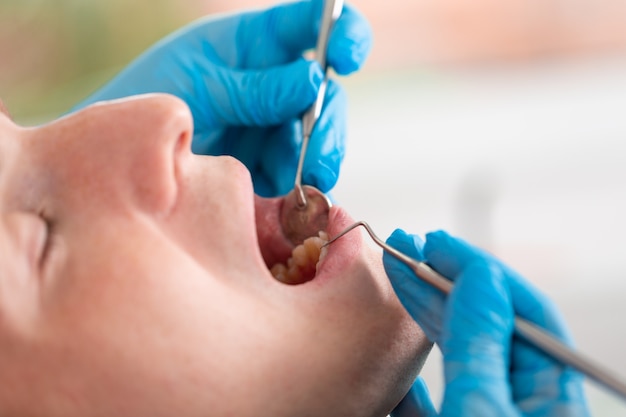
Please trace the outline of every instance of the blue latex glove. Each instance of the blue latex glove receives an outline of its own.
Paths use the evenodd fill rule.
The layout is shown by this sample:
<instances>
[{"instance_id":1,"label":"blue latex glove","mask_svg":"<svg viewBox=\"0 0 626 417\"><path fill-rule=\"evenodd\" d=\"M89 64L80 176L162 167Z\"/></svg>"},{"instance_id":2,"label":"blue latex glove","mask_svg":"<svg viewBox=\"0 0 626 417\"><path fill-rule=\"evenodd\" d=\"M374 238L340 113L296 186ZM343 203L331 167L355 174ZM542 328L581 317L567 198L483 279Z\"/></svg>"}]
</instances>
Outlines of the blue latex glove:
<instances>
[{"instance_id":1,"label":"blue latex glove","mask_svg":"<svg viewBox=\"0 0 626 417\"><path fill-rule=\"evenodd\" d=\"M419 238L397 229L386 242L418 260L425 260L436 270L456 283L448 298L415 277L406 266L388 255L384 255L384 264L395 290L405 307L424 330L428 338L437 343L443 353L445 385L444 399L437 415L422 380L418 380L408 395L394 412L393 417L438 416L448 417L571 416L581 417L589 415L582 384L582 376L570 368L560 366L526 343L513 336L513 321L516 314L542 327L570 345L571 341L560 316L554 305L523 278L494 257L444 232L427 234L425 246Z\"/></svg>"},{"instance_id":2,"label":"blue latex glove","mask_svg":"<svg viewBox=\"0 0 626 417\"><path fill-rule=\"evenodd\" d=\"M285 194L293 187L301 140L300 115L314 102L323 77L322 70L316 62L303 59L301 54L315 46L322 13L323 0L312 0L279 5L270 9L202 19L185 27L160 41L133 62L110 82L76 108L81 108L93 102L152 92L170 93L186 101L193 115L195 132L192 147L194 153L215 155L230 154L241 160L251 170L256 192L265 197ZM325 193L335 185L344 153L346 130L346 100L344 91L332 80L328 87L325 106L310 140L303 170L303 182L315 186ZM360 69L370 51L372 38L370 26L363 16L349 5L345 5L342 15L335 24L329 42L327 62L338 74L345 75Z\"/></svg>"}]
</instances>

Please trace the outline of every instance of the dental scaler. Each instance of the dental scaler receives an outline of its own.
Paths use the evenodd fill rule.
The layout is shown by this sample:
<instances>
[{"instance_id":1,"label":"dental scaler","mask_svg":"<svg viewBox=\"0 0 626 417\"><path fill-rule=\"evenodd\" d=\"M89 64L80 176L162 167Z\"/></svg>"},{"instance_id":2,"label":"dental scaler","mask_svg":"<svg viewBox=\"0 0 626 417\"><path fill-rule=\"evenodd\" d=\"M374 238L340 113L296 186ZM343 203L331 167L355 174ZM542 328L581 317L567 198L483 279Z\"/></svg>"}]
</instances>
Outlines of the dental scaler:
<instances>
[{"instance_id":1,"label":"dental scaler","mask_svg":"<svg viewBox=\"0 0 626 417\"><path fill-rule=\"evenodd\" d=\"M303 138L295 180L294 189L285 197L280 216L281 227L286 237L296 245L301 244L306 238L317 235L319 231L325 230L328 223L328 216L332 203L321 191L312 186L302 185L302 172L308 144L314 127L320 115L324 102L328 80L327 64L326 59L329 39L331 30L335 22L339 17L343 8L343 1L325 0L321 23L315 53L315 58L322 68L325 76L319 89L316 101L306 112L303 116L302 123Z\"/></svg>"}]
</instances>

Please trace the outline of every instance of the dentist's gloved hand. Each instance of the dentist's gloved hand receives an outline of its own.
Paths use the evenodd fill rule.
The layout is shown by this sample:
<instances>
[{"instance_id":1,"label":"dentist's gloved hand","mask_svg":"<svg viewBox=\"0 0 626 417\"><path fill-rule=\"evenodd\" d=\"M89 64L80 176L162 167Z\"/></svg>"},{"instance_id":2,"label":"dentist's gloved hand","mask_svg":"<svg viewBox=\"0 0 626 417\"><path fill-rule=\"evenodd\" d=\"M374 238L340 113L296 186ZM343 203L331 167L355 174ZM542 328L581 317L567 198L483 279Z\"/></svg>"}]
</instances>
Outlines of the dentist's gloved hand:
<instances>
[{"instance_id":1,"label":"dentist's gloved hand","mask_svg":"<svg viewBox=\"0 0 626 417\"><path fill-rule=\"evenodd\" d=\"M441 274L455 281L454 287L448 298L415 277L408 268L390 256L384 254L384 265L396 292L407 310L423 329L430 340L436 342L442 351L444 364L445 390L439 414L435 411L423 381L419 380L394 412L393 417L441 416L450 417L475 417L541 416L580 417L589 415L582 384L582 376L571 369L559 365L531 346L513 336L513 322L515 313L545 329L567 343L571 343L563 322L554 305L523 278L494 257L444 232L427 234L425 244L418 238L397 229L386 242L418 260L424 260Z\"/></svg>"},{"instance_id":2,"label":"dentist's gloved hand","mask_svg":"<svg viewBox=\"0 0 626 417\"><path fill-rule=\"evenodd\" d=\"M170 93L186 101L193 115L195 132L192 147L194 153L215 155L230 154L241 160L251 170L256 192L264 196L284 195L293 187L301 140L299 116L314 102L323 77L322 69L316 62L303 59L301 54L315 46L322 13L323 0L304 0L261 11L254 11L203 19L183 28L162 40L139 57L110 82L82 103L76 109L98 101L151 92ZM344 154L346 121L346 97L340 86L331 80L328 87L325 106L310 140L303 172L303 182L315 186L325 193L335 185ZM358 70L363 64L371 48L372 36L370 26L363 16L349 5L345 5L341 16L335 24L329 42L327 61L337 74L345 75Z\"/></svg>"}]
</instances>

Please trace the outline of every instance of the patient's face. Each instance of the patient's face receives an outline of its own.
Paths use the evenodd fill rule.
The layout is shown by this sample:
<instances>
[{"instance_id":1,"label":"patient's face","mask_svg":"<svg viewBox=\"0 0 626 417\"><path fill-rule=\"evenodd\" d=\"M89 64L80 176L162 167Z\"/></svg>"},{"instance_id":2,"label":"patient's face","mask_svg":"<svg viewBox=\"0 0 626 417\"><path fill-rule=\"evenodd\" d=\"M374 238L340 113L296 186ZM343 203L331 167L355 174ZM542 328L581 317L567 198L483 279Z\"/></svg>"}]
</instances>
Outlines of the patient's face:
<instances>
[{"instance_id":1,"label":"patient's face","mask_svg":"<svg viewBox=\"0 0 626 417\"><path fill-rule=\"evenodd\" d=\"M263 200L254 196L249 174L242 164L228 157L195 156L189 152L192 124L186 105L170 96L149 96L99 104L39 128L21 128L0 113L0 412L3 416L204 416L208 415L273 416L384 415L408 388L430 345L402 308L383 273L379 258L355 231L331 246L314 279L301 285L286 285L272 278L266 265L286 259L292 249L279 232L277 217L281 199ZM352 222L342 210L332 209L328 234L332 235Z\"/></svg>"}]
</instances>

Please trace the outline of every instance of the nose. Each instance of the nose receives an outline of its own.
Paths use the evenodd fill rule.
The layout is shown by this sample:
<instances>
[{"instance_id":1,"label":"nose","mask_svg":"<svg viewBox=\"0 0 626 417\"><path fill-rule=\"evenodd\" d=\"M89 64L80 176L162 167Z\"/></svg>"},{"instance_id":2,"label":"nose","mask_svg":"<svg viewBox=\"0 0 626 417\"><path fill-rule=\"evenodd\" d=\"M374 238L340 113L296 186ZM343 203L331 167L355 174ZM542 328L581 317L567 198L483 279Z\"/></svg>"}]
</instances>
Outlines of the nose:
<instances>
[{"instance_id":1,"label":"nose","mask_svg":"<svg viewBox=\"0 0 626 417\"><path fill-rule=\"evenodd\" d=\"M177 98L167 95L148 95L114 101L98 103L43 127L34 130L29 144L30 152L37 160L34 164L45 171L38 173L46 178L46 191L64 200L65 204L97 204L100 208L131 205L156 214L166 212L175 199L182 158L191 154L190 147L193 126L191 114L186 104Z\"/></svg>"}]
</instances>

